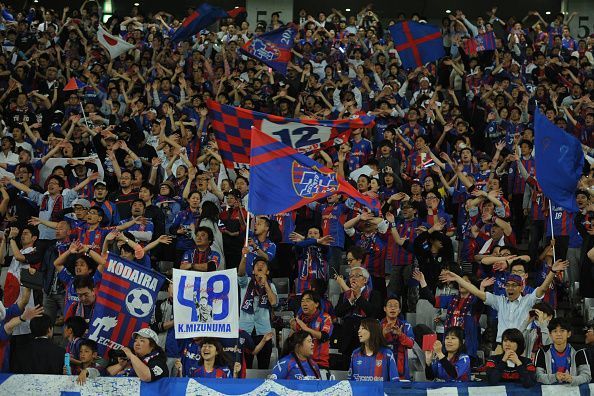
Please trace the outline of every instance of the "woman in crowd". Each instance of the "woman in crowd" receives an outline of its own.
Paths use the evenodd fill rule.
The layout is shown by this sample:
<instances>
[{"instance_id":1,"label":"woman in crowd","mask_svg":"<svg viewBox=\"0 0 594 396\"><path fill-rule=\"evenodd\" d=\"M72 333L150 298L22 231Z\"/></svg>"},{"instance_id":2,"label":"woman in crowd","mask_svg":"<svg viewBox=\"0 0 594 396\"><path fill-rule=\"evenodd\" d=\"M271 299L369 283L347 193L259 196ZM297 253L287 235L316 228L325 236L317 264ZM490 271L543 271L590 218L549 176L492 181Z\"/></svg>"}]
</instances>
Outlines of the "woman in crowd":
<instances>
[{"instance_id":1,"label":"woman in crowd","mask_svg":"<svg viewBox=\"0 0 594 396\"><path fill-rule=\"evenodd\" d=\"M504 331L502 335L502 342L503 354L494 355L486 362L487 378L490 385L496 385L501 382L520 382L524 388L532 387L536 382L536 369L529 358L522 356L525 347L525 343L523 335L521 331L515 328L511 328Z\"/></svg>"},{"instance_id":2,"label":"woman in crowd","mask_svg":"<svg viewBox=\"0 0 594 396\"><path fill-rule=\"evenodd\" d=\"M433 351L425 351L425 357L427 366L425 372L428 380L440 380L448 382L465 382L470 381L470 357L465 353L464 336L464 330L456 326L450 328L445 334L444 343L438 340L436 340L433 346Z\"/></svg>"},{"instance_id":3,"label":"woman in crowd","mask_svg":"<svg viewBox=\"0 0 594 396\"><path fill-rule=\"evenodd\" d=\"M272 370L271 379L289 379L310 380L321 379L320 370L317 364L313 359L314 348L314 344L312 336L303 330L299 330L291 335L286 341L283 347L283 356L277 363Z\"/></svg>"},{"instance_id":4,"label":"woman in crowd","mask_svg":"<svg viewBox=\"0 0 594 396\"><path fill-rule=\"evenodd\" d=\"M237 361L233 366L233 374L230 369L230 364L221 344L219 341L213 338L205 338L200 341L200 354L201 358L200 363L197 368L193 370L190 376L196 378L237 378L238 374L241 370L241 364ZM181 376L183 369L181 361L179 359L175 364L178 375Z\"/></svg>"},{"instance_id":5,"label":"woman in crowd","mask_svg":"<svg viewBox=\"0 0 594 396\"><path fill-rule=\"evenodd\" d=\"M118 357L118 363L107 367L107 372L112 376L138 377L142 382L151 382L163 378L168 377L168 372L166 355L158 344L158 336L154 331L149 328L144 328L134 333L134 352L125 346L122 350L125 356Z\"/></svg>"},{"instance_id":6,"label":"woman in crowd","mask_svg":"<svg viewBox=\"0 0 594 396\"><path fill-rule=\"evenodd\" d=\"M358 332L358 336L361 346L353 351L349 371L349 379L359 381L399 381L397 364L392 351L387 345L387 343L382 333L382 329L377 319L367 318L361 321Z\"/></svg>"}]
</instances>

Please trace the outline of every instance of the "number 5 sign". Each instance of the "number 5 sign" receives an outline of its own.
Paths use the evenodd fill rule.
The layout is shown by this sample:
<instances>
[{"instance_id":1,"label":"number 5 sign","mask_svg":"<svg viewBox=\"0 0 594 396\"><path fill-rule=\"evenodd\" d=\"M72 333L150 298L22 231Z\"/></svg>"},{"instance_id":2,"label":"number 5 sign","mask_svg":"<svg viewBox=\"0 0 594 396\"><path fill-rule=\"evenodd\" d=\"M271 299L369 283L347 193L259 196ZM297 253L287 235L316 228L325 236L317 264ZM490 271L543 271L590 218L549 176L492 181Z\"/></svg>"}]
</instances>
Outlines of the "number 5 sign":
<instances>
[{"instance_id":1,"label":"number 5 sign","mask_svg":"<svg viewBox=\"0 0 594 396\"><path fill-rule=\"evenodd\" d=\"M202 272L178 270L173 271L173 302L175 335L178 339L182 338L205 337L234 338L238 337L238 287L236 270L228 270L212 272Z\"/></svg>"}]
</instances>

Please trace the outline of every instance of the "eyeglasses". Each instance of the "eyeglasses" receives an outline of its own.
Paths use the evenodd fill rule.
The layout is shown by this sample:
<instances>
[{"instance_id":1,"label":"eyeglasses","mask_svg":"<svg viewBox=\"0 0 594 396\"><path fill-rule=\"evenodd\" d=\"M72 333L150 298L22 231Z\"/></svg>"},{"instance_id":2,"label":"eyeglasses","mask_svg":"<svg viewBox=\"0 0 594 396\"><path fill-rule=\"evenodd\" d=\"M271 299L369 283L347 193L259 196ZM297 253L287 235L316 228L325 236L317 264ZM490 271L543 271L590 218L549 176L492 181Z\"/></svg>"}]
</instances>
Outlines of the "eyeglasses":
<instances>
[{"instance_id":1,"label":"eyeglasses","mask_svg":"<svg viewBox=\"0 0 594 396\"><path fill-rule=\"evenodd\" d=\"M351 279L363 277L363 275L359 274L350 274L349 277L349 279Z\"/></svg>"}]
</instances>

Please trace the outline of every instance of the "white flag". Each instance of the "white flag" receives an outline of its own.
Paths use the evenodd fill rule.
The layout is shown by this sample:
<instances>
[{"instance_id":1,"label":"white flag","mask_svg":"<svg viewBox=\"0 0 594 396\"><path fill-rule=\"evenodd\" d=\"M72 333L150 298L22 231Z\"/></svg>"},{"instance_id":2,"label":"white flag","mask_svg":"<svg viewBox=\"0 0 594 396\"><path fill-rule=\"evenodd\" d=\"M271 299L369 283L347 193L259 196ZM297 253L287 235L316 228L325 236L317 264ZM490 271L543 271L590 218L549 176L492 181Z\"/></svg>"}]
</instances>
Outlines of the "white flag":
<instances>
[{"instance_id":1,"label":"white flag","mask_svg":"<svg viewBox=\"0 0 594 396\"><path fill-rule=\"evenodd\" d=\"M173 303L175 334L176 339L200 337L237 338L239 331L238 288L237 271L234 269L210 272L188 271L173 269Z\"/></svg>"},{"instance_id":2,"label":"white flag","mask_svg":"<svg viewBox=\"0 0 594 396\"><path fill-rule=\"evenodd\" d=\"M109 34L100 24L97 35L99 43L108 50L111 58L114 59L123 53L135 47L134 45L129 43L118 37Z\"/></svg>"}]
</instances>

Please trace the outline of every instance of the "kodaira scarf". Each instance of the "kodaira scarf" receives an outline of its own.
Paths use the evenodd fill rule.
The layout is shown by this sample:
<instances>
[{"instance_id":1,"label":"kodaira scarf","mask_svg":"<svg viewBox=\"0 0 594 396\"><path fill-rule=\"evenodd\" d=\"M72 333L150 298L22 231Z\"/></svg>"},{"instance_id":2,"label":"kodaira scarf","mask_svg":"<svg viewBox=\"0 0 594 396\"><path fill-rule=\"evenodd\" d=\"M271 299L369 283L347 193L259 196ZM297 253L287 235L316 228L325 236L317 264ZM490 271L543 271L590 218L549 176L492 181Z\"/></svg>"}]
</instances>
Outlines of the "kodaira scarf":
<instances>
[{"instance_id":1,"label":"kodaira scarf","mask_svg":"<svg viewBox=\"0 0 594 396\"><path fill-rule=\"evenodd\" d=\"M55 199L54 203L50 217L50 221L56 222L60 220L60 215L63 209L63 194L58 194ZM50 197L49 194L44 194L41 204L40 208L40 212L48 210L48 205Z\"/></svg>"},{"instance_id":2,"label":"kodaira scarf","mask_svg":"<svg viewBox=\"0 0 594 396\"><path fill-rule=\"evenodd\" d=\"M473 295L469 294L466 298L463 298L459 295L453 297L450 303L447 308L447 312L445 326L445 330L455 326L459 327L464 328L465 320L466 316L473 314L471 312L475 299Z\"/></svg>"},{"instance_id":3,"label":"kodaira scarf","mask_svg":"<svg viewBox=\"0 0 594 396\"><path fill-rule=\"evenodd\" d=\"M249 314L254 314L254 300L255 296L259 296L259 303L258 305L262 308L267 309L271 308L265 288L259 285L256 281L254 277L252 277L249 282L243 300L241 307L242 311L243 311ZM269 286L271 282L267 280Z\"/></svg>"}]
</instances>

